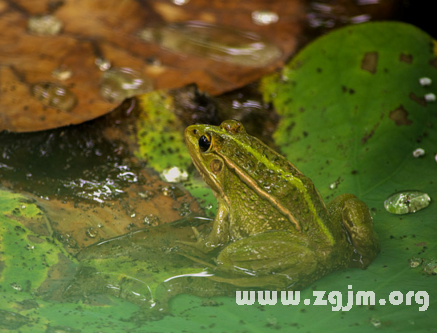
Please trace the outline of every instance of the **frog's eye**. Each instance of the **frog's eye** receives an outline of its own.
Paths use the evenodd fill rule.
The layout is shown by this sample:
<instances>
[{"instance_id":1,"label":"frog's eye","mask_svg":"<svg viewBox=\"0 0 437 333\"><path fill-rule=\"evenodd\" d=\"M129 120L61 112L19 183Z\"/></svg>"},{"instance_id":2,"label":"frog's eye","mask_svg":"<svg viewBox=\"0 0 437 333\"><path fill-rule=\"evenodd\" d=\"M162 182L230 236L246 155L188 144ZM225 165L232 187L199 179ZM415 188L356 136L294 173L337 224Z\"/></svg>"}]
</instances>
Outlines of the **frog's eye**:
<instances>
[{"instance_id":1,"label":"frog's eye","mask_svg":"<svg viewBox=\"0 0 437 333\"><path fill-rule=\"evenodd\" d=\"M210 147L211 146L211 142L209 138L205 135L202 135L199 139L198 144L199 142L199 147L202 152L206 152Z\"/></svg>"}]
</instances>

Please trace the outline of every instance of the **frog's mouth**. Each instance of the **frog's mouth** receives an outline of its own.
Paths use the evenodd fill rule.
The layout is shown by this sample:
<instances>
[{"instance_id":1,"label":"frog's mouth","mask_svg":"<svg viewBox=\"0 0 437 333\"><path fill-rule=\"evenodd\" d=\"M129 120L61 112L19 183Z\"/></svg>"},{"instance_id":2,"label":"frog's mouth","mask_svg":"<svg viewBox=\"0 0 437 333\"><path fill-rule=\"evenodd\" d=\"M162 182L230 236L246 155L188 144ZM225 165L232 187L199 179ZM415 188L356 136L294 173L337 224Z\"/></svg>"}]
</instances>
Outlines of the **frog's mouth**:
<instances>
[{"instance_id":1,"label":"frog's mouth","mask_svg":"<svg viewBox=\"0 0 437 333\"><path fill-rule=\"evenodd\" d=\"M224 194L223 189L215 175L213 175L211 171L207 169L204 162L199 156L200 155L192 155L192 160L194 165L201 175L203 179L211 188L212 189L217 192L224 196Z\"/></svg>"}]
</instances>

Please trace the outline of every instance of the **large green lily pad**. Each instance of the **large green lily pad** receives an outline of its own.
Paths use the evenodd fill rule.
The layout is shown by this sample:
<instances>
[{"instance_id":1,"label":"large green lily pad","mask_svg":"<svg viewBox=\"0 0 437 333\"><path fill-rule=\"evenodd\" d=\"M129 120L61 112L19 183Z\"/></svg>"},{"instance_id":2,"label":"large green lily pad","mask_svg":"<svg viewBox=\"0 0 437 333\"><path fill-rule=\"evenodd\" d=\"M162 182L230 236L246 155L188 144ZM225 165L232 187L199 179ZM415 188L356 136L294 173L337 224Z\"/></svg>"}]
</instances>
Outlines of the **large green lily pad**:
<instances>
[{"instance_id":1,"label":"large green lily pad","mask_svg":"<svg viewBox=\"0 0 437 333\"><path fill-rule=\"evenodd\" d=\"M312 179L327 201L341 193L353 193L366 202L372 210L375 227L381 241L382 252L366 271L349 270L332 274L312 286L320 290L341 290L344 298L349 284L356 290L370 290L376 293L376 305L370 310L366 307L355 307L348 313L333 312L327 307L312 307L306 310L318 316L316 323L307 316L300 316L299 327L317 330L329 323L333 331L342 331L351 325L361 327L364 332L370 324L392 331L420 331L434 328L437 311L437 277L423 272L423 266L410 267L409 260L414 257L431 261L437 259L437 246L435 240L437 236L437 207L434 202L427 208L414 214L394 215L384 210L383 201L397 191L418 190L427 193L436 201L437 164L435 158L437 151L437 136L434 129L437 124L436 102L425 100L425 95L437 92L437 59L432 38L413 26L400 23L386 22L365 24L341 29L317 40L294 58L280 74L264 78L263 89L266 100L271 101L282 117L275 138L278 147L299 168ZM430 297L427 311L418 311L419 304L406 305L405 297L402 305L378 305L379 298L387 299L391 291L401 291L405 296L408 291L426 291ZM412 153L419 147L425 150L425 156L415 158ZM431 85L422 86L418 80L425 77L431 79Z\"/></svg>"}]
</instances>

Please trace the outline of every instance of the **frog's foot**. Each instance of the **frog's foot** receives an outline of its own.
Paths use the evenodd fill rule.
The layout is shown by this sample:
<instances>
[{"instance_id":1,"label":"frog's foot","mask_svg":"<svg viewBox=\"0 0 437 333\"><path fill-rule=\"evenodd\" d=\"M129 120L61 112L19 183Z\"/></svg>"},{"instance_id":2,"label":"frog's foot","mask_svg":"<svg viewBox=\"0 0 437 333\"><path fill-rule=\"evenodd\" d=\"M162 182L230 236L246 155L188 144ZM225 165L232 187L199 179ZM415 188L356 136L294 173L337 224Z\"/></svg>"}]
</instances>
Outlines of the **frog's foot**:
<instances>
[{"instance_id":1,"label":"frog's foot","mask_svg":"<svg viewBox=\"0 0 437 333\"><path fill-rule=\"evenodd\" d=\"M186 253L182 252L181 255L193 261L194 262L198 263L212 269L216 269L216 265L215 265L211 263L206 260L204 260L200 258L190 255Z\"/></svg>"},{"instance_id":2,"label":"frog's foot","mask_svg":"<svg viewBox=\"0 0 437 333\"><path fill-rule=\"evenodd\" d=\"M375 257L380 249L378 237L373 228L373 220L368 207L365 203L352 194L342 194L327 205L331 215L338 214L349 236L355 250L360 256L356 264L351 265L365 268Z\"/></svg>"},{"instance_id":3,"label":"frog's foot","mask_svg":"<svg viewBox=\"0 0 437 333\"><path fill-rule=\"evenodd\" d=\"M196 227L192 227L193 232L195 237L197 240L196 242L182 241L177 241L178 245L179 244L185 245L192 249L194 249L198 252L205 254L214 250L215 248L207 239L203 239L201 236L200 232L198 231Z\"/></svg>"}]
</instances>

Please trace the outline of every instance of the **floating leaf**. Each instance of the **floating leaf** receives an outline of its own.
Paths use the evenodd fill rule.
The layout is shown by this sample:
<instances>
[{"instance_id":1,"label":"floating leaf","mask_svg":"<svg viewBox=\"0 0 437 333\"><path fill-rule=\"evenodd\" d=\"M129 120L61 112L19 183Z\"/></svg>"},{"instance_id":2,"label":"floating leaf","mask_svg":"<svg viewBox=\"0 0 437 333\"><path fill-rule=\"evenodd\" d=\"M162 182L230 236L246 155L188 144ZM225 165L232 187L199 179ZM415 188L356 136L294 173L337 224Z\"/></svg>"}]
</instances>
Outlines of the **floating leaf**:
<instances>
[{"instance_id":1,"label":"floating leaf","mask_svg":"<svg viewBox=\"0 0 437 333\"><path fill-rule=\"evenodd\" d=\"M271 76L262 81L266 100L272 102L282 117L274 139L282 152L303 172L312 179L326 201L342 193L353 193L368 204L374 216L374 225L381 242L381 253L365 271L350 270L334 273L315 283L313 288L319 290L341 290L344 296L348 284L355 290L373 290L378 300L373 311L356 306L350 312L334 313L327 307L312 307L298 322L300 327L318 331L328 322L335 327L330 331L341 331L343 327L354 324L354 331L366 331L371 326L404 332L426 330L434 325L432 318L436 315L437 284L434 278L422 274L421 270L412 268L408 263L411 258L435 259L437 255L435 219L437 207L431 203L429 207L414 214L401 216L388 213L384 208L384 202L391 194L408 189L416 189L433 197L437 181L436 164L432 153L415 159L412 152L419 147L427 151L435 151L437 136L433 128L437 126L437 116L434 103L425 101L424 96L437 90L433 84L424 86L418 81L425 76L437 83L435 40L412 25L389 22L358 25L337 30L319 39L300 52L278 75ZM405 295L410 291L425 291L429 297L429 308L423 312L418 311L420 304L405 305ZM384 306L379 304L378 298L387 299L391 291L401 291L404 296L403 305L394 306L387 302ZM320 319L316 322L310 320L314 315Z\"/></svg>"},{"instance_id":2,"label":"floating leaf","mask_svg":"<svg viewBox=\"0 0 437 333\"><path fill-rule=\"evenodd\" d=\"M0 25L0 88L2 92L0 99L0 130L23 132L42 130L73 124L78 124L102 115L112 110L125 98L141 94L151 89L152 84L159 89L180 87L194 82L207 92L217 94L243 86L282 65L284 60L296 49L296 36L301 30L300 20L304 17L301 1L280 8L283 14L292 16L294 20L285 20L267 27L260 27L252 23L249 8L242 8L238 11L233 10L234 4L224 4L220 1L209 2L208 6L192 3L183 8L173 3L156 0L144 2L132 0L86 0L76 1L70 0L53 2L49 0L38 1L20 0L16 4L2 3ZM260 34L271 44L282 51L282 55L263 68L249 67L223 63L201 55L188 56L180 50L168 51L153 41L147 43L138 36L142 29L202 18L206 23L213 24L222 32L226 30L223 26L236 25L237 29ZM215 38L220 39L223 32L206 42L206 47L216 44ZM110 67L118 68L115 78ZM266 10L277 5L265 4Z\"/></svg>"}]
</instances>

